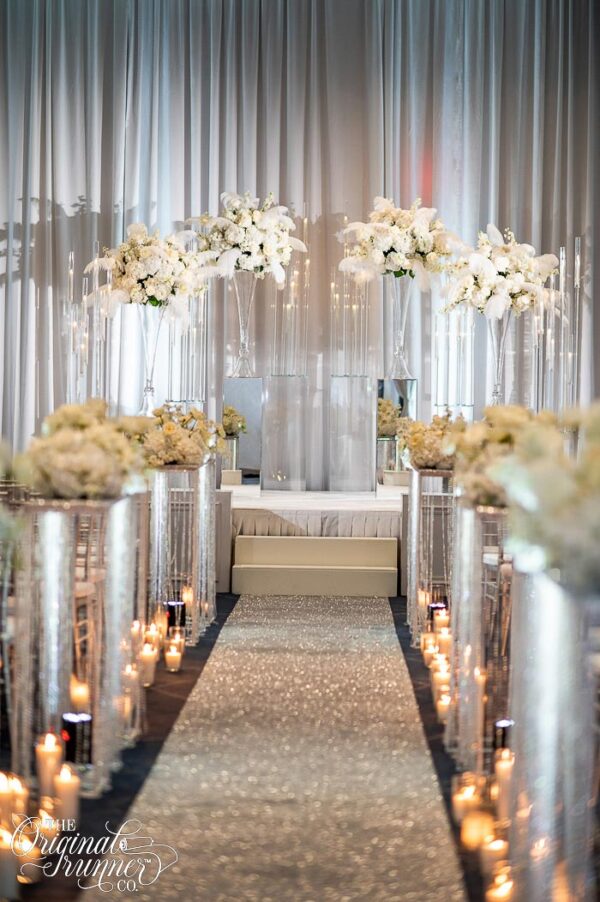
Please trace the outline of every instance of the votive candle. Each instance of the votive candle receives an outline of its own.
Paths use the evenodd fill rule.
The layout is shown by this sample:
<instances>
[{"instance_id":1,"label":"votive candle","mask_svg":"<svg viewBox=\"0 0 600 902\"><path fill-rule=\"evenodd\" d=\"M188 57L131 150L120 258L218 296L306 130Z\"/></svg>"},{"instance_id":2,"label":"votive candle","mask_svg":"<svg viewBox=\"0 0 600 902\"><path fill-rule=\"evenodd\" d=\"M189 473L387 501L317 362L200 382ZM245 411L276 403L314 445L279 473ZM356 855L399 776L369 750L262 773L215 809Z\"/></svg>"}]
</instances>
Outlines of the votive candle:
<instances>
[{"instance_id":1,"label":"votive candle","mask_svg":"<svg viewBox=\"0 0 600 902\"><path fill-rule=\"evenodd\" d=\"M171 644L165 651L165 662L168 672L179 672L181 665L182 655L181 653L175 644Z\"/></svg>"}]
</instances>

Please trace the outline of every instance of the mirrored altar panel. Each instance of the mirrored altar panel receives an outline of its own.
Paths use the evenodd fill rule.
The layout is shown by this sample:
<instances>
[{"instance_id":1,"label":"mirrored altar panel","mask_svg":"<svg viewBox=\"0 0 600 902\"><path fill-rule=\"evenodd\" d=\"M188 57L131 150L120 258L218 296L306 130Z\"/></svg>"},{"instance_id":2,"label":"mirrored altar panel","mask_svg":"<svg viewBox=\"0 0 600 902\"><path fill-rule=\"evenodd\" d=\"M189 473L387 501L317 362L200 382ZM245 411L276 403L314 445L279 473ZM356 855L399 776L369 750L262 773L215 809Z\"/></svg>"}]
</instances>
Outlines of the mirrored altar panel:
<instances>
[{"instance_id":1,"label":"mirrored altar panel","mask_svg":"<svg viewBox=\"0 0 600 902\"><path fill-rule=\"evenodd\" d=\"M388 379L379 379L378 382L377 394L378 398L389 400L398 408L399 416L405 416L413 419L417 419L417 379L406 379L390 378Z\"/></svg>"},{"instance_id":2,"label":"mirrored altar panel","mask_svg":"<svg viewBox=\"0 0 600 902\"><path fill-rule=\"evenodd\" d=\"M232 377L224 379L223 388L223 405L234 407L238 413L246 419L246 432L240 432L237 453L237 466L242 474L242 482L247 483L258 482L260 478L261 462L262 408L262 377ZM227 468L228 464L225 460L222 467Z\"/></svg>"}]
</instances>

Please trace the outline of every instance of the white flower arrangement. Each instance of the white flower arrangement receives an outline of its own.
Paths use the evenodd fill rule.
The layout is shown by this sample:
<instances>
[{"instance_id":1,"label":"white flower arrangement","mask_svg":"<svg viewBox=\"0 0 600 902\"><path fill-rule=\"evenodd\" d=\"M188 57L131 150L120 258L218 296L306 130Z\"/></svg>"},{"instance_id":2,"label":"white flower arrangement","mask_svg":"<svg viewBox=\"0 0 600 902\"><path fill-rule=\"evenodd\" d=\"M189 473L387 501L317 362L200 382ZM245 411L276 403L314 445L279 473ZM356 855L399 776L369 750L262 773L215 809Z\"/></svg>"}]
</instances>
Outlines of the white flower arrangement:
<instances>
[{"instance_id":1,"label":"white flower arrangement","mask_svg":"<svg viewBox=\"0 0 600 902\"><path fill-rule=\"evenodd\" d=\"M379 398L377 410L377 437L396 437L397 421L400 416L400 409L389 399Z\"/></svg>"},{"instance_id":2,"label":"white flower arrangement","mask_svg":"<svg viewBox=\"0 0 600 902\"><path fill-rule=\"evenodd\" d=\"M545 411L537 415L525 408L517 405L485 407L483 420L469 425L462 432L450 431L446 441L447 450L455 454L455 480L461 496L473 505L505 507L507 503L506 492L494 474L498 463L512 454L521 432L532 424L547 424L555 422L554 414Z\"/></svg>"},{"instance_id":3,"label":"white flower arrangement","mask_svg":"<svg viewBox=\"0 0 600 902\"><path fill-rule=\"evenodd\" d=\"M429 280L428 273L440 273L447 267L450 254L455 239L445 228L441 220L436 217L436 209L421 207L421 200L417 198L409 209L396 208L392 200L377 196L374 201L374 209L369 215L369 222L353 222L341 232L340 241L349 242L349 252L339 264L339 269L353 274L357 281L370 281L378 275L392 274L396 277L408 276L417 279L422 288L427 288Z\"/></svg>"},{"instance_id":4,"label":"white flower arrangement","mask_svg":"<svg viewBox=\"0 0 600 902\"><path fill-rule=\"evenodd\" d=\"M293 250L307 252L304 243L290 234L295 228L293 220L289 217L287 206L275 205L272 192L262 202L248 194L222 193L221 198L223 209L221 215L214 217L206 215L200 218L200 222L207 228L207 232L198 236L200 251L207 261L212 261L216 274L225 278L231 278L235 271L251 272L260 280L270 273L279 287L283 287L285 280L285 267L289 264Z\"/></svg>"},{"instance_id":5,"label":"white flower arrangement","mask_svg":"<svg viewBox=\"0 0 600 902\"><path fill-rule=\"evenodd\" d=\"M173 465L200 466L212 454L216 452L222 453L226 451L223 427L208 419L202 411L192 408L187 414L179 406L172 408L162 407L155 410L152 429L145 429L140 438L143 453L147 464L152 468Z\"/></svg>"},{"instance_id":6,"label":"white flower arrangement","mask_svg":"<svg viewBox=\"0 0 600 902\"><path fill-rule=\"evenodd\" d=\"M446 312L464 304L473 307L490 319L500 319L509 308L517 315L533 306L537 301L545 302L548 292L543 288L550 275L555 271L558 264L557 258L551 254L536 256L536 251L530 244L518 244L511 230L506 230L504 238L495 225L489 224L486 232L480 232L476 249L466 248L462 254L449 268L450 279L447 292Z\"/></svg>"},{"instance_id":7,"label":"white flower arrangement","mask_svg":"<svg viewBox=\"0 0 600 902\"><path fill-rule=\"evenodd\" d=\"M186 250L184 238L194 233L184 232L161 239L158 233L149 234L145 224L137 223L128 227L127 240L114 249L105 249L105 254L98 262L99 267L112 271L112 283L110 295L111 310L118 303L146 305L157 307L171 307L171 313L183 316L186 299L205 291L207 278L212 274L202 255ZM95 260L88 264L86 271L93 269L96 264Z\"/></svg>"},{"instance_id":8,"label":"white flower arrangement","mask_svg":"<svg viewBox=\"0 0 600 902\"><path fill-rule=\"evenodd\" d=\"M225 405L223 409L222 424L224 432L226 437L235 437L247 431L247 424L246 417L239 413L236 408L230 405Z\"/></svg>"},{"instance_id":9,"label":"white flower arrangement","mask_svg":"<svg viewBox=\"0 0 600 902\"><path fill-rule=\"evenodd\" d=\"M431 424L413 420L409 418L400 418L397 422L397 437L401 449L411 467L415 469L433 469L448 470L453 468L454 462L454 449L449 447L448 436L452 433L459 433L467 426L461 415L453 421L449 412L442 416L434 416Z\"/></svg>"},{"instance_id":10,"label":"white flower arrangement","mask_svg":"<svg viewBox=\"0 0 600 902\"><path fill-rule=\"evenodd\" d=\"M519 435L511 455L493 468L492 474L505 491L509 504L510 550L536 549L539 565L546 569L557 570L560 582L574 592L590 595L600 593L600 404L596 403L587 411L578 413L574 423L580 427L580 451L576 459L565 454L565 434L553 421L532 423ZM570 417L568 422L558 424L569 428L574 424Z\"/></svg>"},{"instance_id":11,"label":"white flower arrangement","mask_svg":"<svg viewBox=\"0 0 600 902\"><path fill-rule=\"evenodd\" d=\"M33 439L27 451L15 460L15 469L21 481L44 497L67 499L101 499L118 497L130 476L140 468L140 460L131 444L114 421L105 418L106 406L103 401L93 401L85 405L65 405L45 420L43 430L44 436Z\"/></svg>"}]
</instances>

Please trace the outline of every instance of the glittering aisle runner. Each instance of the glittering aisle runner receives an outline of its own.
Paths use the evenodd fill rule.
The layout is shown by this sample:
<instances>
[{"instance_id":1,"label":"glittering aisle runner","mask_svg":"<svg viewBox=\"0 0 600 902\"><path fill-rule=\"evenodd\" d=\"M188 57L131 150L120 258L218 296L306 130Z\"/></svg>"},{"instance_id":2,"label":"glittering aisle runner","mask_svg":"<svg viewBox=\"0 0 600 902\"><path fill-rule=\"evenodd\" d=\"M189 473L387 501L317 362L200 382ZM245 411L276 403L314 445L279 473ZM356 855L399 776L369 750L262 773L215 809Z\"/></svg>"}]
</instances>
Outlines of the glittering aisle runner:
<instances>
[{"instance_id":1,"label":"glittering aisle runner","mask_svg":"<svg viewBox=\"0 0 600 902\"><path fill-rule=\"evenodd\" d=\"M179 853L179 862L161 875L152 888L135 892L135 900L199 899L205 902L232 900L315 902L351 900L405 900L443 902L463 899L462 879L404 659L396 637L388 601L375 598L242 597L224 628L211 657L131 811L155 841L171 844ZM86 891L84 899L106 899L106 894Z\"/></svg>"}]
</instances>

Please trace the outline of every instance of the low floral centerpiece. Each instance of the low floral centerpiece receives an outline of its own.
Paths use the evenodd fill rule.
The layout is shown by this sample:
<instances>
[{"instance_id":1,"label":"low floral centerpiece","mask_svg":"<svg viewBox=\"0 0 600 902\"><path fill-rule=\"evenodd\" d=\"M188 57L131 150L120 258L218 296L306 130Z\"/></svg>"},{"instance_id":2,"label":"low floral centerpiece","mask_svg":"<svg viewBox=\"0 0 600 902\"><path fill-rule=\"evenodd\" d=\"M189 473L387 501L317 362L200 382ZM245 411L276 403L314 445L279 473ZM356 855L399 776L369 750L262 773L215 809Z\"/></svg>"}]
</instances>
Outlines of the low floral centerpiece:
<instances>
[{"instance_id":1,"label":"low floral centerpiece","mask_svg":"<svg viewBox=\"0 0 600 902\"><path fill-rule=\"evenodd\" d=\"M505 490L494 474L497 463L512 454L522 432L532 424L550 424L555 422L554 414L545 411L537 415L524 407L515 404L485 407L483 420L469 425L461 431L450 431L445 442L445 449L454 456L455 481L459 487L461 496L474 506L506 507L507 499Z\"/></svg>"},{"instance_id":2,"label":"low floral centerpiece","mask_svg":"<svg viewBox=\"0 0 600 902\"><path fill-rule=\"evenodd\" d=\"M408 463L413 469L420 470L430 469L449 470L453 469L454 463L454 450L449 441L449 435L458 435L467 427L462 415L453 420L449 411L448 412L441 416L435 415L430 424L406 418L402 418L397 421L397 431L398 441Z\"/></svg>"},{"instance_id":3,"label":"low floral centerpiece","mask_svg":"<svg viewBox=\"0 0 600 902\"><path fill-rule=\"evenodd\" d=\"M525 548L536 550L540 568L558 573L560 581L574 592L600 596L600 423L600 404L596 403L587 410L570 413L557 424L551 417L533 421L518 434L511 453L492 469L493 476L501 486L509 505L509 519L512 550L519 551ZM564 426L579 428L581 448L576 456L570 456L565 449Z\"/></svg>"},{"instance_id":4,"label":"low floral centerpiece","mask_svg":"<svg viewBox=\"0 0 600 902\"><path fill-rule=\"evenodd\" d=\"M15 460L15 468L20 480L45 498L74 499L106 499L120 496L128 479L140 468L140 458L115 421L106 418L106 402L94 400L82 405L63 405L43 422L43 435L33 439L26 451Z\"/></svg>"},{"instance_id":5,"label":"low floral centerpiece","mask_svg":"<svg viewBox=\"0 0 600 902\"><path fill-rule=\"evenodd\" d=\"M225 405L223 409L222 422L222 427L227 438L236 437L247 431L247 424L246 417L239 412L236 408L230 405Z\"/></svg>"},{"instance_id":6,"label":"low floral centerpiece","mask_svg":"<svg viewBox=\"0 0 600 902\"><path fill-rule=\"evenodd\" d=\"M152 468L177 465L182 466L201 466L213 453L225 451L223 427L207 418L203 411L193 408L186 413L180 406L156 408L151 426L138 436L146 464Z\"/></svg>"}]
</instances>

